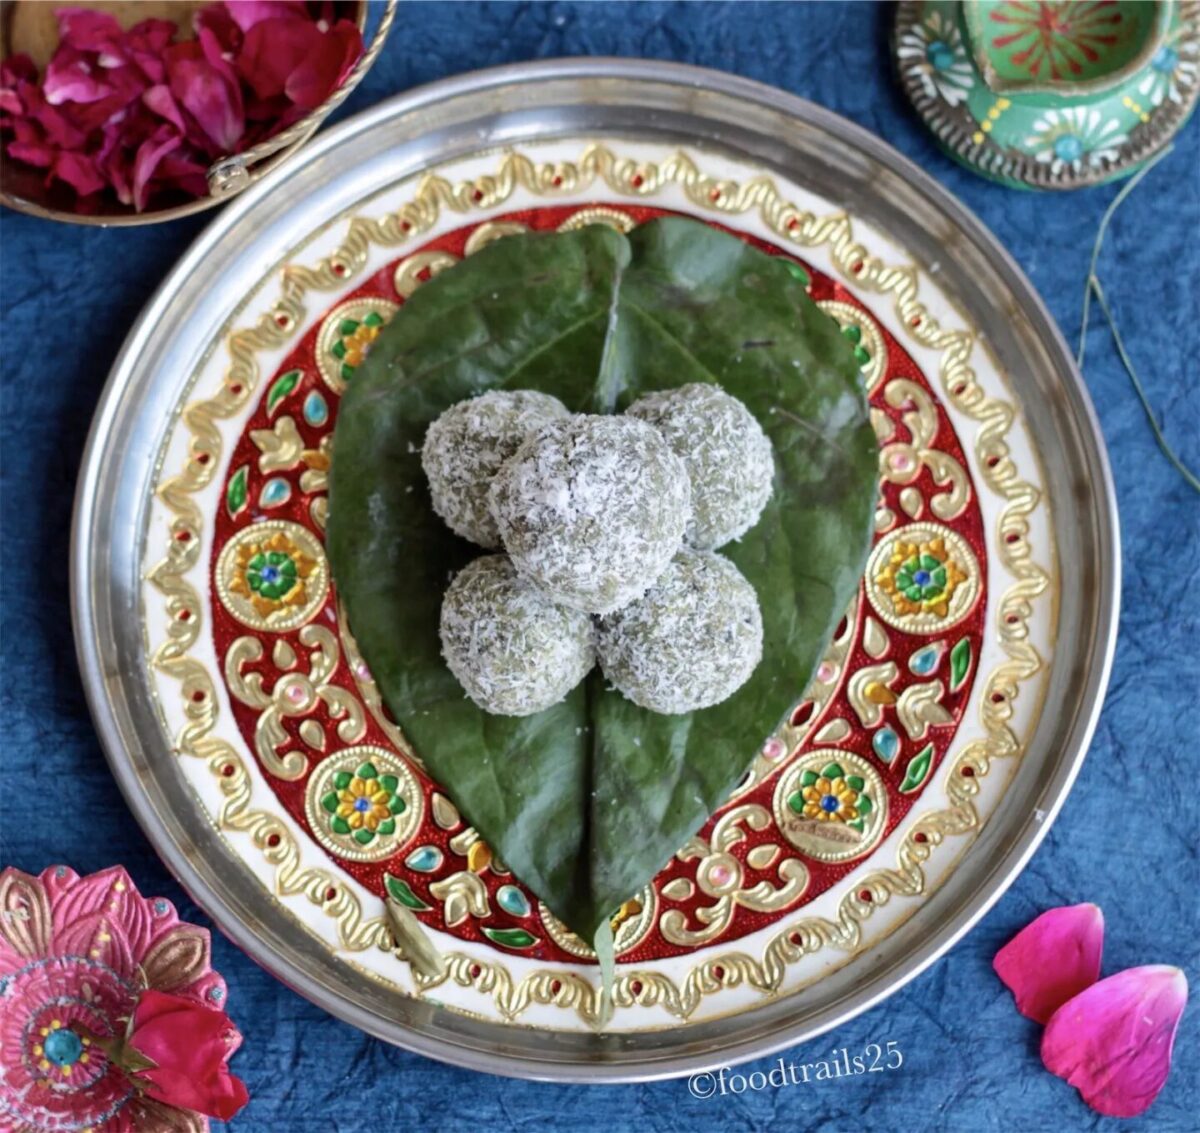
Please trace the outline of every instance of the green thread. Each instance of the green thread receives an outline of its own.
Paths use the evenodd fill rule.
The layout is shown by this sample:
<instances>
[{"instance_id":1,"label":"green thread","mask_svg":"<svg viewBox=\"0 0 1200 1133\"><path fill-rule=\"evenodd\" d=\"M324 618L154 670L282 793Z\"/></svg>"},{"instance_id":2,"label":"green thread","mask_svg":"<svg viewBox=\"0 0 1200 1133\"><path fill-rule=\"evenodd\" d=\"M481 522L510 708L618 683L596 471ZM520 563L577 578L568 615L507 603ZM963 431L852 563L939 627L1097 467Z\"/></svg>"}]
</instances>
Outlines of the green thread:
<instances>
[{"instance_id":1,"label":"green thread","mask_svg":"<svg viewBox=\"0 0 1200 1133\"><path fill-rule=\"evenodd\" d=\"M1156 417L1135 367L1126 349L1097 273L1098 261L1109 225L1117 209L1149 172L1173 151L1174 146L1168 146L1140 169L1115 196L1102 217L1093 248L1084 292L1079 343L1076 356L1076 365L1082 370L1086 353L1086 338L1089 327L1091 301L1093 294L1108 324L1119 358L1138 397L1158 446L1168 460L1193 490L1200 494L1200 478L1187 467L1166 438Z\"/></svg>"}]
</instances>

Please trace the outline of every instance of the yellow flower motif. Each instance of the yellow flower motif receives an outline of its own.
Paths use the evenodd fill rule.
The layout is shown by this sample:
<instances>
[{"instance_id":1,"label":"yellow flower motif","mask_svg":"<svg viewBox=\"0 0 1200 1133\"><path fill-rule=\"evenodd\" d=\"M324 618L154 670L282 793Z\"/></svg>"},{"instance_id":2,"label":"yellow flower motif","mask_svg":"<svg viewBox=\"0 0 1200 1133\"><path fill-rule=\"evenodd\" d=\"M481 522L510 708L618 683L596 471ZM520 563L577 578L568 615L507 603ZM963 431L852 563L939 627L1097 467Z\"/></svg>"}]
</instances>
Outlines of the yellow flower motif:
<instances>
[{"instance_id":1,"label":"yellow flower motif","mask_svg":"<svg viewBox=\"0 0 1200 1133\"><path fill-rule=\"evenodd\" d=\"M802 789L803 807L803 817L823 822L850 822L859 817L858 805L859 792L850 787L844 777L828 778L820 775L815 783Z\"/></svg>"},{"instance_id":2,"label":"yellow flower motif","mask_svg":"<svg viewBox=\"0 0 1200 1133\"><path fill-rule=\"evenodd\" d=\"M610 920L611 929L615 933L621 924L633 917L637 916L642 910L642 904L638 899L633 898L624 902Z\"/></svg>"},{"instance_id":3,"label":"yellow flower motif","mask_svg":"<svg viewBox=\"0 0 1200 1133\"><path fill-rule=\"evenodd\" d=\"M265 618L282 609L303 605L307 599L306 581L316 568L316 562L308 556L282 531L265 540L248 542L238 547L234 569L234 576L229 585L229 591L248 600L258 614Z\"/></svg>"},{"instance_id":4,"label":"yellow flower motif","mask_svg":"<svg viewBox=\"0 0 1200 1133\"><path fill-rule=\"evenodd\" d=\"M352 334L344 338L345 350L344 362L352 367L356 367L364 361L371 345L378 337L383 325L370 325L365 322L360 324Z\"/></svg>"},{"instance_id":5,"label":"yellow flower motif","mask_svg":"<svg viewBox=\"0 0 1200 1133\"><path fill-rule=\"evenodd\" d=\"M356 775L345 788L337 793L338 803L335 814L344 819L352 830L363 828L375 833L381 823L391 816L389 805L392 797L390 792L382 787L378 779L365 779Z\"/></svg>"},{"instance_id":6,"label":"yellow flower motif","mask_svg":"<svg viewBox=\"0 0 1200 1133\"><path fill-rule=\"evenodd\" d=\"M967 579L967 575L950 556L942 537L918 543L898 540L890 557L875 579L878 586L890 597L895 613L902 616L929 612L939 617L947 617L950 602L957 587Z\"/></svg>"}]
</instances>

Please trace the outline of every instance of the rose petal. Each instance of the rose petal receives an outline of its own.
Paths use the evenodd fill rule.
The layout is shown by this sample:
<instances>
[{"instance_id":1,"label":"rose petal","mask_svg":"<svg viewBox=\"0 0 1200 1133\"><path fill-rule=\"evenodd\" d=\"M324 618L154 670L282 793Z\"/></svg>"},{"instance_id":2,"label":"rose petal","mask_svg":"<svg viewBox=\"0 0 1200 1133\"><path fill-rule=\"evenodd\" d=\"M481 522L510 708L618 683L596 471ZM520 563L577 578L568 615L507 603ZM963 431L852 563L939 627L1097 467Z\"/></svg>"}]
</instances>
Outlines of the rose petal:
<instances>
[{"instance_id":1,"label":"rose petal","mask_svg":"<svg viewBox=\"0 0 1200 1133\"><path fill-rule=\"evenodd\" d=\"M996 954L992 965L997 975L1013 994L1019 1013L1045 1024L1060 1006L1096 981L1100 972L1104 927L1102 910L1089 903L1051 909L1042 914L1023 929Z\"/></svg>"},{"instance_id":2,"label":"rose petal","mask_svg":"<svg viewBox=\"0 0 1200 1133\"><path fill-rule=\"evenodd\" d=\"M233 21L245 32L264 20L280 18L300 19L308 23L308 16L304 0L226 0L223 6Z\"/></svg>"},{"instance_id":3,"label":"rose petal","mask_svg":"<svg viewBox=\"0 0 1200 1133\"><path fill-rule=\"evenodd\" d=\"M140 996L135 1010L129 1044L156 1065L140 1075L148 1084L147 1094L167 1104L225 1119L233 1116L246 1102L248 1095L243 1083L229 1073L225 1062L240 1044L241 1037L224 1012L206 1007L189 999L148 989Z\"/></svg>"},{"instance_id":4,"label":"rose petal","mask_svg":"<svg viewBox=\"0 0 1200 1133\"><path fill-rule=\"evenodd\" d=\"M1174 1038L1188 996L1185 973L1173 966L1155 965L1126 970L1092 985L1059 1008L1048 1023L1041 1044L1042 1060L1049 1070L1077 1088L1087 1104L1100 1113L1118 1117L1133 1117L1145 1111L1154 1101L1169 1075Z\"/></svg>"},{"instance_id":5,"label":"rose petal","mask_svg":"<svg viewBox=\"0 0 1200 1133\"><path fill-rule=\"evenodd\" d=\"M288 77L283 91L295 105L304 109L313 109L325 101L336 89L362 53L363 46L360 29L351 22L343 20L334 25L327 34L321 35L313 51L308 54Z\"/></svg>"},{"instance_id":6,"label":"rose petal","mask_svg":"<svg viewBox=\"0 0 1200 1133\"><path fill-rule=\"evenodd\" d=\"M112 88L108 85L108 73L95 67L95 57L62 43L56 51L48 65L43 87L47 103L57 106L65 102L86 103L96 102L112 93Z\"/></svg>"},{"instance_id":7,"label":"rose petal","mask_svg":"<svg viewBox=\"0 0 1200 1133\"><path fill-rule=\"evenodd\" d=\"M55 10L59 28L60 43L80 52L102 53L107 51L118 52L123 35L119 22L109 13L91 9L63 7Z\"/></svg>"},{"instance_id":8,"label":"rose petal","mask_svg":"<svg viewBox=\"0 0 1200 1133\"><path fill-rule=\"evenodd\" d=\"M169 152L178 148L182 143L182 138L168 127L163 127L161 131L141 144L134 159L132 185L132 198L135 209L139 212L144 211L148 197L148 187L159 163Z\"/></svg>"},{"instance_id":9,"label":"rose petal","mask_svg":"<svg viewBox=\"0 0 1200 1133\"><path fill-rule=\"evenodd\" d=\"M202 46L194 42L174 46L167 52L167 67L171 93L195 121L198 129L188 131L188 137L197 144L213 148L216 154L233 153L244 130L244 116L241 92L231 66L216 67L206 58Z\"/></svg>"},{"instance_id":10,"label":"rose petal","mask_svg":"<svg viewBox=\"0 0 1200 1133\"><path fill-rule=\"evenodd\" d=\"M276 18L264 20L253 25L247 32L237 63L238 72L259 98L268 99L284 93L289 76L313 53L320 50L322 35L313 23L306 21Z\"/></svg>"},{"instance_id":11,"label":"rose petal","mask_svg":"<svg viewBox=\"0 0 1200 1133\"><path fill-rule=\"evenodd\" d=\"M147 89L142 96L142 103L155 114L164 119L176 127L181 134L186 133L187 127L180 109L169 88L161 83Z\"/></svg>"},{"instance_id":12,"label":"rose petal","mask_svg":"<svg viewBox=\"0 0 1200 1133\"><path fill-rule=\"evenodd\" d=\"M44 143L14 140L8 143L6 150L7 154L15 159L39 168L49 168L53 165L55 157L57 151Z\"/></svg>"}]
</instances>

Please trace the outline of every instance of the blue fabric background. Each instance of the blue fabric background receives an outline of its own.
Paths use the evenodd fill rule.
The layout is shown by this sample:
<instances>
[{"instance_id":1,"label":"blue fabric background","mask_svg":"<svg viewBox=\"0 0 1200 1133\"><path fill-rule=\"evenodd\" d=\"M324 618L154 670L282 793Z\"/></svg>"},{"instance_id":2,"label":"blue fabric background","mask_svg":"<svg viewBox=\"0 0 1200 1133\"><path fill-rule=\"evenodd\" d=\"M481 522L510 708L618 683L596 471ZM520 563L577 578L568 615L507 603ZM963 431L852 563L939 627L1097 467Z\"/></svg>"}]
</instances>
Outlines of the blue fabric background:
<instances>
[{"instance_id":1,"label":"blue fabric background","mask_svg":"<svg viewBox=\"0 0 1200 1133\"><path fill-rule=\"evenodd\" d=\"M1061 817L1026 872L970 937L904 991L836 1032L793 1052L800 1062L871 1042L897 1041L906 1061L898 1071L702 1102L680 1081L618 1087L552 1086L482 1076L438 1064L370 1040L291 993L220 937L214 940L214 963L230 983L229 1008L246 1037L235 1063L253 1098L233 1129L271 1133L389 1129L601 1129L1024 1130L1117 1128L1084 1107L1073 1090L1040 1067L1037 1027L1019 1016L989 967L993 954L1018 928L1047 906L1088 900L1102 905L1107 921L1105 972L1152 961L1180 964L1200 992L1196 698L1200 683L1200 502L1162 458L1101 325L1089 344L1087 379L1112 456L1123 524L1124 593L1116 668L1092 751ZM3 746L0 750L0 862L34 872L60 860L85 873L122 861L146 894L165 894L188 920L207 923L159 862L120 799L93 733L77 674L69 617L67 555L72 491L89 419L111 361L138 310L204 223L203 217L137 231L65 227L5 212L2 219L3 323ZM1069 339L1076 337L1087 256L1111 187L1061 195L1026 195L986 183L941 157L896 90L886 53L890 4L466 3L406 4L383 57L342 113L359 110L390 94L458 71L529 58L592 54L655 57L724 68L812 99L876 132L933 173L981 216L1027 271ZM1200 129L1194 124L1115 219L1100 271L1167 433L1194 467L1200 467L1200 399L1192 387L1200 352ZM1173 1077L1141 1128L1194 1131L1200 1121L1200 1001L1184 1016Z\"/></svg>"}]
</instances>

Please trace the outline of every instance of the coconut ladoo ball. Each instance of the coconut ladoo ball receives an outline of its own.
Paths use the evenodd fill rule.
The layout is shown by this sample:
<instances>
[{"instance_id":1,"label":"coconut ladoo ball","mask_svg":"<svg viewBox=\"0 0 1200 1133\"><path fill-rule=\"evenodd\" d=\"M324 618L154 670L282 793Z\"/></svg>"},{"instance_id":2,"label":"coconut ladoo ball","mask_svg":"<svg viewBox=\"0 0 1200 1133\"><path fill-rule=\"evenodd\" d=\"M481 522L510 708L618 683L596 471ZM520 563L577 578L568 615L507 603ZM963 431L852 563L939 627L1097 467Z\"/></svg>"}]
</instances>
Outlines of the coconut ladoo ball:
<instances>
[{"instance_id":1,"label":"coconut ladoo ball","mask_svg":"<svg viewBox=\"0 0 1200 1133\"><path fill-rule=\"evenodd\" d=\"M439 416L427 430L421 454L422 465L430 487L434 510L455 533L487 549L500 548L500 535L488 508L488 488L503 462L514 454L527 435L551 420L568 416L567 408L555 397L535 391L492 391L454 405Z\"/></svg>"},{"instance_id":2,"label":"coconut ladoo ball","mask_svg":"<svg viewBox=\"0 0 1200 1133\"><path fill-rule=\"evenodd\" d=\"M758 520L772 492L774 469L773 451L769 438L744 404L713 384L693 383L671 390L652 393L634 402L625 413L653 424L687 467L692 487L693 516L685 535L688 544L699 549L714 549L743 536Z\"/></svg>"},{"instance_id":3,"label":"coconut ladoo ball","mask_svg":"<svg viewBox=\"0 0 1200 1133\"><path fill-rule=\"evenodd\" d=\"M718 704L736 692L749 678L762 658L763 630L761 613L755 590L733 563L716 553L681 550L659 581L640 599L597 622L597 652L605 676L625 697L642 707L663 714L681 714Z\"/></svg>"},{"instance_id":4,"label":"coconut ladoo ball","mask_svg":"<svg viewBox=\"0 0 1200 1133\"><path fill-rule=\"evenodd\" d=\"M530 582L518 575L507 555L489 555L476 559L455 576L444 597L440 617L440 633L444 659L474 704L490 714L523 717L545 710L562 700L595 665L594 628L588 615L549 602Z\"/></svg>"},{"instance_id":5,"label":"coconut ladoo ball","mask_svg":"<svg viewBox=\"0 0 1200 1133\"><path fill-rule=\"evenodd\" d=\"M551 422L529 438L494 478L490 495L491 508L505 547L519 572L540 587L551 600L587 613L609 613L640 597L665 570L678 549L690 514L690 486L686 468L656 429L641 421L628 417L583 415Z\"/></svg>"}]
</instances>

